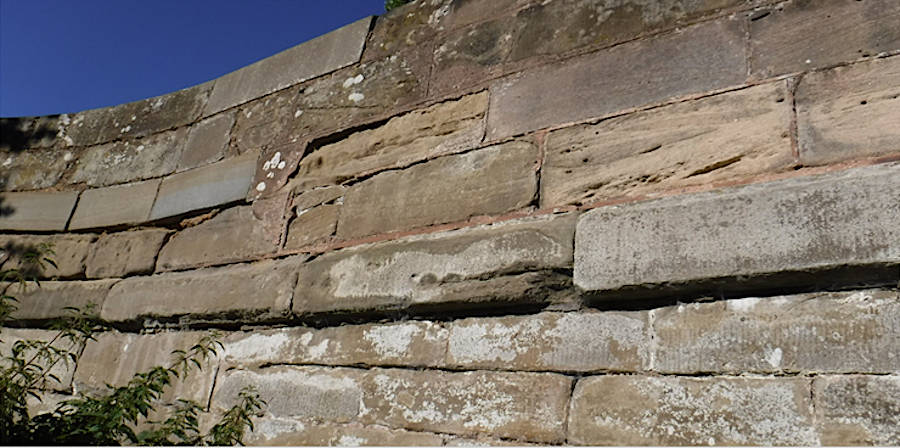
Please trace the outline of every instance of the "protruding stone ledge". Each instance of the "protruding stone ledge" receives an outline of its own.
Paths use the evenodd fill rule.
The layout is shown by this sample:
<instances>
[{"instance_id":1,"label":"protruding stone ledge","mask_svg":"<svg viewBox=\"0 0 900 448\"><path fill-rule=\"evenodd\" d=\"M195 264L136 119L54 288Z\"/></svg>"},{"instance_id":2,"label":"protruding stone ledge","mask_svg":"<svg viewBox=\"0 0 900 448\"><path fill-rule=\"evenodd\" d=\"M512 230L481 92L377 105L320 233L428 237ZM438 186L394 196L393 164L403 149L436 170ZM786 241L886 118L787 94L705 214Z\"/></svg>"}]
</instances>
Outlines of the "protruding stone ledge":
<instances>
[{"instance_id":1,"label":"protruding stone ledge","mask_svg":"<svg viewBox=\"0 0 900 448\"><path fill-rule=\"evenodd\" d=\"M17 298L17 309L10 317L15 320L31 321L57 319L68 315L66 308L70 307L88 311L88 307L93 306L95 312L99 312L111 287L116 283L118 279L108 280L60 282L62 281L42 281L39 286L34 284L27 284L24 288L18 283L10 286L6 293Z\"/></svg>"},{"instance_id":2,"label":"protruding stone ledge","mask_svg":"<svg viewBox=\"0 0 900 448\"><path fill-rule=\"evenodd\" d=\"M576 285L586 290L613 297L616 289L635 287L684 286L713 279L736 278L742 280L728 283L727 288L738 289L770 274L797 272L820 272L832 269L883 266L890 270L900 263L900 228L897 224L900 208L900 163L863 167L811 177L795 178L706 193L678 196L641 203L599 208L584 214L579 220L576 232L574 277ZM790 287L801 287L816 279L798 276L787 280Z\"/></svg>"},{"instance_id":3,"label":"protruding stone ledge","mask_svg":"<svg viewBox=\"0 0 900 448\"><path fill-rule=\"evenodd\" d=\"M37 231L63 231L74 208L79 195L78 191L70 191L66 192L30 192L4 193L0 194L0 230Z\"/></svg>"},{"instance_id":4,"label":"protruding stone ledge","mask_svg":"<svg viewBox=\"0 0 900 448\"><path fill-rule=\"evenodd\" d=\"M3 270L12 269L24 270L24 274L38 278L70 278L83 276L86 268L85 262L97 237L93 235L56 234L58 235L0 235L0 266ZM43 245L52 246L53 254L48 256L56 263L56 267L46 264L43 269L26 266L23 262L23 257L26 252L38 249Z\"/></svg>"},{"instance_id":5,"label":"protruding stone ledge","mask_svg":"<svg viewBox=\"0 0 900 448\"><path fill-rule=\"evenodd\" d=\"M295 84L327 73L359 61L373 17L367 17L350 24L223 76L215 80L215 84L205 109L204 115L210 115Z\"/></svg>"},{"instance_id":6,"label":"protruding stone ledge","mask_svg":"<svg viewBox=\"0 0 900 448\"><path fill-rule=\"evenodd\" d=\"M160 183L159 179L87 190L82 193L69 226L69 230L77 230L143 223L148 220Z\"/></svg>"}]
</instances>

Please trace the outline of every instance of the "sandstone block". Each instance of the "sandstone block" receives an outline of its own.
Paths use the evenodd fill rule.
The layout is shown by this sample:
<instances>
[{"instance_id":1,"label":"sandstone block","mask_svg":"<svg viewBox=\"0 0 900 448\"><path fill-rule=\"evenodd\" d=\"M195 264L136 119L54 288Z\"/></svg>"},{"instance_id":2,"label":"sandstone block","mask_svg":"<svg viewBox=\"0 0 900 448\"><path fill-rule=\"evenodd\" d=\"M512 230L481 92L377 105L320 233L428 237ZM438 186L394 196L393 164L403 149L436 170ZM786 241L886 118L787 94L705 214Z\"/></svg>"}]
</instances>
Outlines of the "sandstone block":
<instances>
[{"instance_id":1,"label":"sandstone block","mask_svg":"<svg viewBox=\"0 0 900 448\"><path fill-rule=\"evenodd\" d=\"M505 64L509 61L511 52L515 43L516 30L520 24L515 16L507 15L499 18L449 32L436 46L434 53L434 71L429 88L432 92L445 93L458 92L482 84L486 81L498 77L506 72Z\"/></svg>"},{"instance_id":2,"label":"sandstone block","mask_svg":"<svg viewBox=\"0 0 900 448\"><path fill-rule=\"evenodd\" d=\"M336 229L340 209L340 205L331 204L318 206L301 212L296 218L292 220L288 228L287 239L285 245L285 249L298 249L315 244L325 242L334 235Z\"/></svg>"},{"instance_id":3,"label":"sandstone block","mask_svg":"<svg viewBox=\"0 0 900 448\"><path fill-rule=\"evenodd\" d=\"M748 298L721 302L681 305L654 311L655 355L654 371L674 373L717 372L721 373L774 372L867 372L886 373L900 371L900 298L895 290L865 290L856 292L816 293L764 298Z\"/></svg>"},{"instance_id":4,"label":"sandstone block","mask_svg":"<svg viewBox=\"0 0 900 448\"><path fill-rule=\"evenodd\" d=\"M161 180L156 179L134 183L87 190L83 191L69 226L71 230L106 227L128 224L137 224L147 221Z\"/></svg>"},{"instance_id":5,"label":"sandstone block","mask_svg":"<svg viewBox=\"0 0 900 448\"><path fill-rule=\"evenodd\" d=\"M29 417L33 418L42 414L52 413L62 402L74 398L72 395L63 394L54 392L46 392L42 391L37 394L39 398L32 396L26 397Z\"/></svg>"},{"instance_id":6,"label":"sandstone block","mask_svg":"<svg viewBox=\"0 0 900 448\"><path fill-rule=\"evenodd\" d=\"M900 438L900 375L879 376L847 375L845 376L819 376L814 381L817 421L822 444L835 446L866 445L895 445Z\"/></svg>"},{"instance_id":7,"label":"sandstone block","mask_svg":"<svg viewBox=\"0 0 900 448\"><path fill-rule=\"evenodd\" d=\"M757 15L757 19L750 21L751 67L753 76L760 79L791 72L806 71L851 61L889 51L900 50L900 30L896 25L900 19L900 4L892 0L857 1L851 0L826 0L822 1L796 1L775 7Z\"/></svg>"},{"instance_id":8,"label":"sandstone block","mask_svg":"<svg viewBox=\"0 0 900 448\"><path fill-rule=\"evenodd\" d=\"M223 113L203 120L192 126L177 166L178 172L206 165L217 161L223 158L228 148L230 133L235 121L235 113Z\"/></svg>"},{"instance_id":9,"label":"sandstone block","mask_svg":"<svg viewBox=\"0 0 900 448\"><path fill-rule=\"evenodd\" d=\"M73 183L85 183L90 186L105 186L125 183L163 176L175 170L187 133L186 128L165 132L142 139L119 141L88 148L79 156L69 180Z\"/></svg>"},{"instance_id":10,"label":"sandstone block","mask_svg":"<svg viewBox=\"0 0 900 448\"><path fill-rule=\"evenodd\" d=\"M439 324L427 321L410 321L401 323L381 324L351 325L319 329L295 328L248 333L235 333L225 340L224 360L230 366L259 366L269 364L371 365L428 366L442 366L447 340L447 331Z\"/></svg>"},{"instance_id":11,"label":"sandstone block","mask_svg":"<svg viewBox=\"0 0 900 448\"><path fill-rule=\"evenodd\" d=\"M898 78L900 74L900 59L895 57L809 74L802 79L797 91L798 129L801 161L806 165L822 165L855 158L900 153L900 130L896 125L900 120L900 97L897 93ZM897 9L900 19L900 4Z\"/></svg>"},{"instance_id":12,"label":"sandstone block","mask_svg":"<svg viewBox=\"0 0 900 448\"><path fill-rule=\"evenodd\" d=\"M537 185L535 169L537 157L536 148L528 142L514 141L463 154L439 158L399 171L384 172L353 186L346 195L337 230L337 236L346 239L380 233L385 233L468 219L472 216L498 214L523 208L532 201Z\"/></svg>"},{"instance_id":13,"label":"sandstone block","mask_svg":"<svg viewBox=\"0 0 900 448\"><path fill-rule=\"evenodd\" d=\"M205 111L205 115L210 115L298 83L330 72L359 61L373 17L366 17L355 22L230 73L216 80Z\"/></svg>"},{"instance_id":14,"label":"sandstone block","mask_svg":"<svg viewBox=\"0 0 900 448\"><path fill-rule=\"evenodd\" d=\"M39 286L29 283L24 288L19 284L12 284L6 292L19 300L16 304L18 309L10 316L14 319L19 320L45 320L61 318L70 315L64 308L71 307L86 310L93 305L98 313L109 290L117 280L100 280L98 281L42 281Z\"/></svg>"},{"instance_id":15,"label":"sandstone block","mask_svg":"<svg viewBox=\"0 0 900 448\"><path fill-rule=\"evenodd\" d=\"M294 302L295 313L310 313L343 310L371 310L381 308L402 308L415 305L485 300L491 301L494 294L499 302L505 294L515 292L528 296L522 288L536 288L542 279L524 277L521 284L510 284L511 279L496 278L483 281L479 279L530 270L562 268L570 266L572 253L571 239L574 215L562 215L430 235L336 252L317 259L301 267Z\"/></svg>"},{"instance_id":16,"label":"sandstone block","mask_svg":"<svg viewBox=\"0 0 900 448\"><path fill-rule=\"evenodd\" d=\"M445 21L452 0L434 0L432 1L416 2L396 8L377 17L367 42L363 57L364 61L382 58L412 49L421 48L431 53L433 42L433 38Z\"/></svg>"},{"instance_id":17,"label":"sandstone block","mask_svg":"<svg viewBox=\"0 0 900 448\"><path fill-rule=\"evenodd\" d=\"M0 196L0 230L49 231L61 231L65 229L68 220L75 206L79 194L76 190L67 192L31 192L5 193Z\"/></svg>"},{"instance_id":18,"label":"sandstone block","mask_svg":"<svg viewBox=\"0 0 900 448\"><path fill-rule=\"evenodd\" d=\"M254 421L255 427L253 432L247 435L245 441L249 445L272 446L443 446L443 437L437 434L388 429L380 426L365 426L357 424L315 424L292 419L264 418Z\"/></svg>"},{"instance_id":19,"label":"sandstone block","mask_svg":"<svg viewBox=\"0 0 900 448\"><path fill-rule=\"evenodd\" d=\"M216 206L245 199L255 171L258 152L249 152L236 157L203 167L172 175L163 179L157 197L150 215L151 220L169 217L192 211Z\"/></svg>"},{"instance_id":20,"label":"sandstone block","mask_svg":"<svg viewBox=\"0 0 900 448\"><path fill-rule=\"evenodd\" d=\"M703 185L786 169L794 163L790 139L791 107L785 83L778 82L614 118L591 125L574 126L551 132L548 136L545 159L541 172L541 207L545 208L568 204L583 204L625 195L644 195L669 188Z\"/></svg>"},{"instance_id":21,"label":"sandstone block","mask_svg":"<svg viewBox=\"0 0 900 448\"><path fill-rule=\"evenodd\" d=\"M102 393L107 390L105 385L124 386L137 373L145 372L156 366L170 367L173 362L172 350L187 350L200 341L204 334L200 332L175 332L151 334L130 334L114 332L105 332L87 344L80 359L75 373L74 382L78 390L90 393ZM202 369L194 369L186 379L175 379L172 386L162 397L163 401L171 403L178 399L189 399L201 404L208 402L216 373L216 358L214 357L205 363L201 363Z\"/></svg>"},{"instance_id":22,"label":"sandstone block","mask_svg":"<svg viewBox=\"0 0 900 448\"><path fill-rule=\"evenodd\" d=\"M596 376L580 380L575 387L568 427L570 443L592 445L818 445L818 439L814 426L809 380L804 378L761 378L707 377L703 378L624 376Z\"/></svg>"},{"instance_id":23,"label":"sandstone block","mask_svg":"<svg viewBox=\"0 0 900 448\"><path fill-rule=\"evenodd\" d=\"M239 261L246 261L263 255L272 253L277 249L278 239L269 235L261 221L255 217L250 206L228 208L211 219L195 226L187 228L173 235L161 250L157 264L157 271L179 270L206 265L224 264Z\"/></svg>"},{"instance_id":24,"label":"sandstone block","mask_svg":"<svg viewBox=\"0 0 900 448\"><path fill-rule=\"evenodd\" d=\"M304 192L297 181L301 180L296 178L289 182L285 188L296 194L292 201L292 206L298 211L306 210L319 205L331 202L343 197L348 188L340 185L335 185L312 189Z\"/></svg>"},{"instance_id":25,"label":"sandstone block","mask_svg":"<svg viewBox=\"0 0 900 448\"><path fill-rule=\"evenodd\" d=\"M136 274L148 274L153 272L159 250L170 232L165 229L149 229L114 233L101 235L94 245L86 263L86 274L88 278L119 277Z\"/></svg>"},{"instance_id":26,"label":"sandstone block","mask_svg":"<svg viewBox=\"0 0 900 448\"><path fill-rule=\"evenodd\" d=\"M900 204L894 199L900 196L900 164L886 164L809 177L789 179L714 192L696 194L634 204L599 208L584 214L577 224L574 279L577 286L592 291L612 290L630 285L689 282L698 280L740 276L747 280L768 273L821 270L830 268L897 264L900 259L900 229L896 224ZM802 276L791 281L804 282Z\"/></svg>"},{"instance_id":27,"label":"sandstone block","mask_svg":"<svg viewBox=\"0 0 900 448\"><path fill-rule=\"evenodd\" d=\"M47 188L56 185L66 170L71 164L74 159L73 152L65 150L43 149L33 149L20 152L0 152L0 164L3 168L4 172L0 180L0 190L10 191L17 190L31 190ZM3 138L8 138L4 133Z\"/></svg>"},{"instance_id":28,"label":"sandstone block","mask_svg":"<svg viewBox=\"0 0 900 448\"><path fill-rule=\"evenodd\" d=\"M22 270L27 275L42 278L64 278L77 277L85 273L85 260L96 237L91 235L4 235L0 237L0 260L6 259L0 263L3 270L14 269ZM54 253L47 256L56 263L56 267L47 264L42 271L27 268L23 262L23 258L26 252L35 250L45 244L50 245Z\"/></svg>"},{"instance_id":29,"label":"sandstone block","mask_svg":"<svg viewBox=\"0 0 900 448\"><path fill-rule=\"evenodd\" d=\"M595 371L599 370L640 371L648 364L649 336L646 313L605 312L600 313L546 313L522 317L517 316L497 318L471 318L454 321L449 325L448 366L469 369L549 370L564 371Z\"/></svg>"},{"instance_id":30,"label":"sandstone block","mask_svg":"<svg viewBox=\"0 0 900 448\"><path fill-rule=\"evenodd\" d=\"M57 335L57 331L45 330L12 328L2 327L0 333L0 357L11 356L14 345L20 341L36 341L44 343L50 342ZM76 369L75 364L63 359L50 367L49 374L55 376L56 380L47 375L45 383L40 385L40 389L58 391L70 391L73 377ZM52 346L58 349L73 352L78 348L66 339L57 339ZM26 360L34 356L35 350L25 350L24 355ZM38 365L45 369L49 366L45 360L37 360Z\"/></svg>"},{"instance_id":31,"label":"sandstone block","mask_svg":"<svg viewBox=\"0 0 900 448\"><path fill-rule=\"evenodd\" d=\"M248 318L263 318L281 316L288 312L295 280L296 258L282 261L265 261L259 263L214 269L208 269L125 279L115 285L109 294L101 312L101 318L108 321L120 321L131 320L146 316L172 317L194 315L198 317L239 314Z\"/></svg>"},{"instance_id":32,"label":"sandstone block","mask_svg":"<svg viewBox=\"0 0 900 448\"><path fill-rule=\"evenodd\" d=\"M387 169L404 167L419 161L467 150L475 147L480 143L484 133L484 120L488 99L487 93L479 93L454 101L449 101L393 118L380 127L355 133L342 140L319 148L300 162L297 178L307 186L317 186L338 183Z\"/></svg>"},{"instance_id":33,"label":"sandstone block","mask_svg":"<svg viewBox=\"0 0 900 448\"><path fill-rule=\"evenodd\" d=\"M488 120L488 139L494 140L560 124L613 114L629 109L678 97L742 84L747 76L742 26L739 21L725 19L691 27L661 37L627 43L610 49L570 60L565 64L538 69L498 81L493 87Z\"/></svg>"}]
</instances>

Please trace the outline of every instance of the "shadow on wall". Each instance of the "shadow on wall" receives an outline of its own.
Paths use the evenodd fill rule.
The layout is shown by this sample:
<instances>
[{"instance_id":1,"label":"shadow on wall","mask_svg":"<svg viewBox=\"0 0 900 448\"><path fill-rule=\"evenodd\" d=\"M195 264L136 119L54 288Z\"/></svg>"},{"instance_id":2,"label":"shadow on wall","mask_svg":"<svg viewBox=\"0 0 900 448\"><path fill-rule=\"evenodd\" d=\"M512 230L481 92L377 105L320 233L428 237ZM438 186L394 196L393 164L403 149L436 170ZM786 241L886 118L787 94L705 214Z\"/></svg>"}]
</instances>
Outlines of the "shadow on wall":
<instances>
[{"instance_id":1,"label":"shadow on wall","mask_svg":"<svg viewBox=\"0 0 900 448\"><path fill-rule=\"evenodd\" d=\"M13 118L0 118L0 155L19 153L24 151L45 139L55 137L58 131L33 117L15 117ZM4 197L0 192L0 217L12 215L15 210L11 207L4 204ZM0 172L0 189L3 189L7 182L9 174L5 166ZM52 120L58 116L48 116Z\"/></svg>"}]
</instances>

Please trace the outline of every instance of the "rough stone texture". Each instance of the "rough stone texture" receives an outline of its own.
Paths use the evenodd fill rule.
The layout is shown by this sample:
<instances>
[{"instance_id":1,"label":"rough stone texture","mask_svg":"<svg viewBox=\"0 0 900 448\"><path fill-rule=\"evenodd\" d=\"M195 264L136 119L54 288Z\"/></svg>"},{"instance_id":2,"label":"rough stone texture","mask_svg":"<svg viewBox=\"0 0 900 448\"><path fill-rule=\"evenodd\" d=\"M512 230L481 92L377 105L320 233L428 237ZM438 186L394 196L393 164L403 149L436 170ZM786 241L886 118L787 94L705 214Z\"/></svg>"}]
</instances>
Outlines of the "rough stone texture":
<instances>
[{"instance_id":1,"label":"rough stone texture","mask_svg":"<svg viewBox=\"0 0 900 448\"><path fill-rule=\"evenodd\" d=\"M254 422L255 428L253 432L248 434L244 440L248 445L271 446L443 446L443 439L440 435L391 429L379 426L365 426L357 424L336 425L332 424L311 424L292 419L262 418Z\"/></svg>"},{"instance_id":2,"label":"rough stone texture","mask_svg":"<svg viewBox=\"0 0 900 448\"><path fill-rule=\"evenodd\" d=\"M64 135L65 126L69 123L70 117L66 114L37 117L14 117L0 118L0 151L20 152L29 148L48 148L65 146Z\"/></svg>"},{"instance_id":3,"label":"rough stone texture","mask_svg":"<svg viewBox=\"0 0 900 448\"><path fill-rule=\"evenodd\" d=\"M79 194L76 190L67 192L31 192L3 193L0 197L0 230L47 231L61 231L65 229L68 220L75 206Z\"/></svg>"},{"instance_id":4,"label":"rough stone texture","mask_svg":"<svg viewBox=\"0 0 900 448\"><path fill-rule=\"evenodd\" d=\"M278 244L277 238L273 241L266 231L261 221L256 218L250 206L243 206L226 209L211 219L195 226L183 230L172 236L159 253L157 271L179 270L206 265L224 264L232 262L250 260L276 251Z\"/></svg>"},{"instance_id":5,"label":"rough stone texture","mask_svg":"<svg viewBox=\"0 0 900 448\"><path fill-rule=\"evenodd\" d=\"M90 306L95 306L95 311L99 311L109 290L117 280L100 280L96 281L42 281L39 286L29 283L24 288L19 284L12 284L6 292L17 299L16 305L18 309L10 316L15 320L44 320L61 318L71 314L63 308L70 307L86 310Z\"/></svg>"},{"instance_id":6,"label":"rough stone texture","mask_svg":"<svg viewBox=\"0 0 900 448\"><path fill-rule=\"evenodd\" d=\"M402 307L418 304L449 302L466 298L466 288L472 289L470 298L482 297L493 287L477 280L530 270L562 268L571 266L574 215L565 215L457 231L362 247L326 255L302 266L294 299L294 311L298 313ZM495 293L512 285L497 283Z\"/></svg>"},{"instance_id":7,"label":"rough stone texture","mask_svg":"<svg viewBox=\"0 0 900 448\"><path fill-rule=\"evenodd\" d=\"M813 426L812 403L810 396L810 380L803 378L776 378L760 379L725 377L688 378L682 377L598 376L579 380L574 392L568 426L570 443L592 445L818 445L818 437Z\"/></svg>"},{"instance_id":8,"label":"rough stone texture","mask_svg":"<svg viewBox=\"0 0 900 448\"><path fill-rule=\"evenodd\" d=\"M392 365L420 367L442 366L447 344L447 331L439 324L427 321L409 321L386 324L349 325L319 329L291 328L249 333L236 333L225 339L224 361L229 366L251 367L273 364L373 365L388 366Z\"/></svg>"},{"instance_id":9,"label":"rough stone texture","mask_svg":"<svg viewBox=\"0 0 900 448\"><path fill-rule=\"evenodd\" d=\"M547 313L524 317L482 318L472 318L455 321L449 325L448 366L469 369L547 370L562 371L597 371L601 370L632 371L642 370L648 363L649 336L646 313L627 313L606 312L602 313Z\"/></svg>"},{"instance_id":10,"label":"rough stone texture","mask_svg":"<svg viewBox=\"0 0 900 448\"><path fill-rule=\"evenodd\" d=\"M821 376L814 380L817 420L822 444L836 446L865 445L895 445L900 439L900 376L871 376L850 375L846 376Z\"/></svg>"},{"instance_id":11,"label":"rough stone texture","mask_svg":"<svg viewBox=\"0 0 900 448\"><path fill-rule=\"evenodd\" d=\"M0 166L3 172L0 176L0 190L6 191L25 190L32 190L52 187L56 184L74 159L73 152L66 150L40 149L32 149L20 152L0 152Z\"/></svg>"},{"instance_id":12,"label":"rough stone texture","mask_svg":"<svg viewBox=\"0 0 900 448\"><path fill-rule=\"evenodd\" d=\"M289 226L285 248L290 250L302 248L311 245L328 241L334 234L336 230L340 205L322 205L301 212L296 218L292 220Z\"/></svg>"},{"instance_id":13,"label":"rough stone texture","mask_svg":"<svg viewBox=\"0 0 900 448\"><path fill-rule=\"evenodd\" d=\"M900 74L900 56L810 74L801 79L797 92L798 129L801 161L806 165L821 165L854 158L900 153L900 101L898 90ZM896 9L900 20L900 3Z\"/></svg>"},{"instance_id":14,"label":"rough stone texture","mask_svg":"<svg viewBox=\"0 0 900 448\"><path fill-rule=\"evenodd\" d=\"M112 107L88 110L70 116L62 115L61 120L66 126L61 129L61 137L69 145L84 146L93 145L117 139L135 137L144 137L162 131L176 128L191 123L197 119L205 104L213 83L209 82L160 96Z\"/></svg>"},{"instance_id":15,"label":"rough stone texture","mask_svg":"<svg viewBox=\"0 0 900 448\"><path fill-rule=\"evenodd\" d=\"M735 20L721 20L688 28L658 38L627 43L610 49L572 60L565 64L540 69L498 81L493 87L488 119L488 139L497 139L568 122L603 116L640 106L682 96L742 84L746 77L742 23Z\"/></svg>"},{"instance_id":16,"label":"rough stone texture","mask_svg":"<svg viewBox=\"0 0 900 448\"><path fill-rule=\"evenodd\" d=\"M357 132L340 141L319 148L299 162L298 181L309 187L333 184L392 168L401 168L419 161L474 148L481 142L484 132L484 116L489 100L486 92L439 104L394 118L378 128Z\"/></svg>"},{"instance_id":17,"label":"rough stone texture","mask_svg":"<svg viewBox=\"0 0 900 448\"><path fill-rule=\"evenodd\" d=\"M883 164L810 177L790 179L715 192L697 194L628 205L599 208L584 214L579 221L576 233L574 278L577 285L587 290L608 290L630 285L642 285L669 282L684 282L721 277L746 276L789 271L807 271L832 267L900 263L900 229L895 222L900 213L900 164Z\"/></svg>"},{"instance_id":18,"label":"rough stone texture","mask_svg":"<svg viewBox=\"0 0 900 448\"><path fill-rule=\"evenodd\" d=\"M223 113L201 121L194 125L191 129L177 165L177 170L182 171L206 165L218 161L224 157L230 140L230 133L235 121L235 113Z\"/></svg>"},{"instance_id":19,"label":"rough stone texture","mask_svg":"<svg viewBox=\"0 0 900 448\"><path fill-rule=\"evenodd\" d=\"M205 110L207 116L304 81L333 71L359 61L373 17L367 17L357 21L225 75L217 79Z\"/></svg>"},{"instance_id":20,"label":"rough stone texture","mask_svg":"<svg viewBox=\"0 0 900 448\"><path fill-rule=\"evenodd\" d=\"M66 278L77 277L85 273L85 261L92 244L97 238L92 235L0 235L0 261L0 266L3 270L16 269L25 271L24 273L42 278ZM48 264L39 272L33 269L26 269L22 258L25 252L38 249L43 244L50 244L54 253L50 256L56 264L56 268Z\"/></svg>"},{"instance_id":21,"label":"rough stone texture","mask_svg":"<svg viewBox=\"0 0 900 448\"><path fill-rule=\"evenodd\" d=\"M171 173L175 170L187 133L187 128L182 128L175 131L161 133L143 139L135 140L119 141L88 148L79 156L69 180L73 183L85 183L90 186L107 186L162 176Z\"/></svg>"},{"instance_id":22,"label":"rough stone texture","mask_svg":"<svg viewBox=\"0 0 900 448\"><path fill-rule=\"evenodd\" d=\"M463 154L443 157L399 171L384 172L353 186L347 193L338 223L337 236L341 238L354 238L373 234L399 231L431 225L464 220L479 215L499 214L524 208L532 201L537 186L536 173L537 150L531 143L515 141Z\"/></svg>"},{"instance_id":23,"label":"rough stone texture","mask_svg":"<svg viewBox=\"0 0 900 448\"><path fill-rule=\"evenodd\" d=\"M32 396L26 397L29 416L33 418L38 415L53 412L63 401L75 398L71 395L52 392L40 391L38 394L39 399Z\"/></svg>"},{"instance_id":24,"label":"rough stone texture","mask_svg":"<svg viewBox=\"0 0 900 448\"><path fill-rule=\"evenodd\" d=\"M716 372L721 373L766 372L866 372L887 373L900 371L900 298L895 290L867 290L858 292L816 293L765 298L747 298L720 302L684 305L654 310L655 356L653 369L660 372L681 373Z\"/></svg>"},{"instance_id":25,"label":"rough stone texture","mask_svg":"<svg viewBox=\"0 0 900 448\"><path fill-rule=\"evenodd\" d=\"M151 220L169 217L192 211L216 206L244 199L250 187L257 161L258 152L252 151L239 156L203 167L169 176L163 180L150 215Z\"/></svg>"},{"instance_id":26,"label":"rough stone texture","mask_svg":"<svg viewBox=\"0 0 900 448\"><path fill-rule=\"evenodd\" d=\"M128 224L137 224L147 221L161 181L155 179L130 184L120 185L87 190L82 193L69 226L71 230L106 227Z\"/></svg>"},{"instance_id":27,"label":"rough stone texture","mask_svg":"<svg viewBox=\"0 0 900 448\"><path fill-rule=\"evenodd\" d=\"M787 73L816 69L875 55L881 52L900 50L900 4L893 0L815 0L795 0L767 10L767 15L760 17L763 12L757 13L758 19L750 21L751 51L751 68L753 76L760 79Z\"/></svg>"},{"instance_id":28,"label":"rough stone texture","mask_svg":"<svg viewBox=\"0 0 900 448\"><path fill-rule=\"evenodd\" d=\"M295 178L285 188L295 193L299 193L292 201L292 207L298 211L306 210L321 204L327 203L343 197L347 191L346 187L339 185L330 186L309 190L301 193L301 187L295 182L301 179Z\"/></svg>"},{"instance_id":29,"label":"rough stone texture","mask_svg":"<svg viewBox=\"0 0 900 448\"><path fill-rule=\"evenodd\" d=\"M289 310L295 278L297 259L289 259L282 261L265 261L248 265L241 265L217 269L207 269L126 279L116 284L110 292L101 312L101 318L108 321L132 320L145 316L171 317L194 314L199 316L238 315L246 319L276 317L285 315Z\"/></svg>"},{"instance_id":30,"label":"rough stone texture","mask_svg":"<svg viewBox=\"0 0 900 448\"><path fill-rule=\"evenodd\" d=\"M105 385L124 386L137 373L144 372L156 366L171 366L173 359L172 350L188 350L205 335L201 332L172 332L153 334L132 334L113 332L106 332L97 336L95 341L89 342L86 346L75 373L74 382L77 389L89 393L101 393L107 390ZM184 380L176 379L161 399L165 402L173 402L177 399L193 400L201 404L207 404L217 371L216 357L212 356L205 364L201 362L202 369L196 369Z\"/></svg>"},{"instance_id":31,"label":"rough stone texture","mask_svg":"<svg viewBox=\"0 0 900 448\"><path fill-rule=\"evenodd\" d=\"M546 208L568 204L583 204L624 195L642 195L670 188L703 185L787 169L794 161L790 138L791 103L785 84L778 82L602 121L598 124L569 127L549 133L545 159L541 172L541 207Z\"/></svg>"},{"instance_id":32,"label":"rough stone texture","mask_svg":"<svg viewBox=\"0 0 900 448\"><path fill-rule=\"evenodd\" d=\"M4 358L11 355L14 344L20 341L38 341L46 343L52 340L58 332L49 330L25 329L2 327L0 333L0 357ZM40 389L60 391L70 391L76 365L65 361L60 361L49 369L49 374L54 376L59 380L55 380L48 376L46 383L40 385ZM68 351L75 351L76 347L68 340L58 338L52 347ZM38 360L39 365L46 369L47 365L43 360ZM26 350L25 355L26 359L30 359L29 355L35 352Z\"/></svg>"},{"instance_id":33,"label":"rough stone texture","mask_svg":"<svg viewBox=\"0 0 900 448\"><path fill-rule=\"evenodd\" d=\"M509 56L515 43L516 29L518 24L514 15L500 18L450 32L435 48L434 59L433 80L430 85L430 91L438 93L447 93L461 91L506 73L504 66L509 60Z\"/></svg>"},{"instance_id":34,"label":"rough stone texture","mask_svg":"<svg viewBox=\"0 0 900 448\"><path fill-rule=\"evenodd\" d=\"M163 229L148 229L135 231L121 232L101 235L94 245L86 262L86 274L88 278L121 277L137 274L148 274L153 272L159 250L170 231Z\"/></svg>"},{"instance_id":35,"label":"rough stone texture","mask_svg":"<svg viewBox=\"0 0 900 448\"><path fill-rule=\"evenodd\" d=\"M396 8L377 17L363 55L363 61L383 58L412 49L420 48L431 54L435 33L443 28L442 24L450 9L451 0L424 0L410 3Z\"/></svg>"}]
</instances>

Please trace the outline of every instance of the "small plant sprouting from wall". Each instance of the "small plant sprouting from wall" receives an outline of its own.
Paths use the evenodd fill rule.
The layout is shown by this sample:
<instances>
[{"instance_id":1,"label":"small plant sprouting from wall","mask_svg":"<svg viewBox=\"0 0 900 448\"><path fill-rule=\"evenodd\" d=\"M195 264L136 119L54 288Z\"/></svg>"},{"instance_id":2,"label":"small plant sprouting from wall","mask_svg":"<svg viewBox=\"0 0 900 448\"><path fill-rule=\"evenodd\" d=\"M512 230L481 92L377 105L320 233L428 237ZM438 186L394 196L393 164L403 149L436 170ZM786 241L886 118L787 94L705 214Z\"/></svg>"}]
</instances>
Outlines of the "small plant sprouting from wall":
<instances>
[{"instance_id":1,"label":"small plant sprouting from wall","mask_svg":"<svg viewBox=\"0 0 900 448\"><path fill-rule=\"evenodd\" d=\"M413 0L386 0L385 3L385 10L389 12L390 11L396 8L411 2Z\"/></svg>"}]
</instances>

